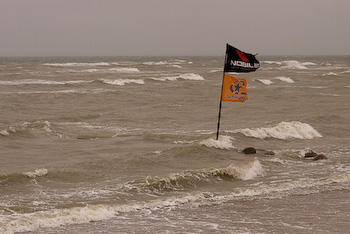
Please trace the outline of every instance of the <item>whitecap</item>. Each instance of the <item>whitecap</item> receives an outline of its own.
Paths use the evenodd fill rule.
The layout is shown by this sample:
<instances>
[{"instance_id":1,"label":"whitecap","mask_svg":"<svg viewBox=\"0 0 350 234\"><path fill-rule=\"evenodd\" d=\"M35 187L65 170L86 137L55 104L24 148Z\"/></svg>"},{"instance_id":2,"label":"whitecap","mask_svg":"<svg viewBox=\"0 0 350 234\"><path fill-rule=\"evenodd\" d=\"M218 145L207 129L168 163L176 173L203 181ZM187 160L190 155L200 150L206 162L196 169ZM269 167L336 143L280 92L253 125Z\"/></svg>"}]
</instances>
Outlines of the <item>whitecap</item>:
<instances>
[{"instance_id":1,"label":"whitecap","mask_svg":"<svg viewBox=\"0 0 350 234\"><path fill-rule=\"evenodd\" d=\"M0 233L12 233L33 231L39 228L48 227L57 227L62 225L82 223L87 223L90 221L95 221L104 220L110 218L114 216L118 213L115 208L110 206L100 205L88 205L84 207L77 207L61 209L56 209L44 211L35 212L26 214L21 214L11 215L5 216L0 219Z\"/></svg>"},{"instance_id":2,"label":"whitecap","mask_svg":"<svg viewBox=\"0 0 350 234\"><path fill-rule=\"evenodd\" d=\"M104 62L88 63L76 63L72 62L74 63L46 63L42 65L48 66L63 67L75 67L79 66L83 67L88 66L108 66L111 64L109 63Z\"/></svg>"},{"instance_id":3,"label":"whitecap","mask_svg":"<svg viewBox=\"0 0 350 234\"><path fill-rule=\"evenodd\" d=\"M264 169L261 164L259 160L255 159L254 161L247 164L237 166L233 166L237 173L238 177L238 179L245 180L251 180L255 178L264 174Z\"/></svg>"},{"instance_id":4,"label":"whitecap","mask_svg":"<svg viewBox=\"0 0 350 234\"><path fill-rule=\"evenodd\" d=\"M7 136L9 136L9 132L6 130L2 130L0 133L0 135Z\"/></svg>"},{"instance_id":5,"label":"whitecap","mask_svg":"<svg viewBox=\"0 0 350 234\"><path fill-rule=\"evenodd\" d=\"M221 72L224 70L220 69L214 69L212 70L211 70L207 73L214 73Z\"/></svg>"},{"instance_id":6,"label":"whitecap","mask_svg":"<svg viewBox=\"0 0 350 234\"><path fill-rule=\"evenodd\" d=\"M282 63L281 62L273 61L262 61L262 63L271 64L281 65Z\"/></svg>"},{"instance_id":7,"label":"whitecap","mask_svg":"<svg viewBox=\"0 0 350 234\"><path fill-rule=\"evenodd\" d=\"M288 61L283 61L282 64L286 65L281 67L284 69L309 69L305 66L315 65L317 64L310 62L304 62L302 63L298 61L294 60L290 60Z\"/></svg>"},{"instance_id":8,"label":"whitecap","mask_svg":"<svg viewBox=\"0 0 350 234\"><path fill-rule=\"evenodd\" d=\"M110 71L121 73L136 73L141 71L137 68L131 67L125 67L123 68L111 68L107 70Z\"/></svg>"},{"instance_id":9,"label":"whitecap","mask_svg":"<svg viewBox=\"0 0 350 234\"><path fill-rule=\"evenodd\" d=\"M207 147L210 147L222 149L228 149L235 148L232 144L231 140L233 139L232 137L228 136L220 136L218 140L216 140L212 138L206 139L198 143L201 145L203 145Z\"/></svg>"},{"instance_id":10,"label":"whitecap","mask_svg":"<svg viewBox=\"0 0 350 234\"><path fill-rule=\"evenodd\" d=\"M166 61L156 61L158 62L152 61L148 61L150 62L145 62L142 64L151 66L154 65L166 65L169 63Z\"/></svg>"},{"instance_id":11,"label":"whitecap","mask_svg":"<svg viewBox=\"0 0 350 234\"><path fill-rule=\"evenodd\" d=\"M25 176L31 178L41 177L46 175L48 172L49 171L45 168L39 168L41 169L37 169L34 171L26 172L22 174Z\"/></svg>"},{"instance_id":12,"label":"whitecap","mask_svg":"<svg viewBox=\"0 0 350 234\"><path fill-rule=\"evenodd\" d=\"M175 81L179 79L189 80L193 80L197 81L204 80L204 79L201 75L193 73L184 73L186 74L182 74L175 76L166 77L156 78L152 78L153 80L166 81Z\"/></svg>"},{"instance_id":13,"label":"whitecap","mask_svg":"<svg viewBox=\"0 0 350 234\"><path fill-rule=\"evenodd\" d=\"M338 75L334 72L330 72L328 73L321 75L323 76L336 76Z\"/></svg>"},{"instance_id":14,"label":"whitecap","mask_svg":"<svg viewBox=\"0 0 350 234\"><path fill-rule=\"evenodd\" d=\"M74 84L89 83L93 81L78 80L66 81L54 81L50 80L32 79L23 79L23 80L5 81L0 81L0 85L16 86L17 85L59 85Z\"/></svg>"},{"instance_id":15,"label":"whitecap","mask_svg":"<svg viewBox=\"0 0 350 234\"><path fill-rule=\"evenodd\" d=\"M137 68L133 67L121 67L123 68L118 68L100 69L93 68L91 69L85 69L80 72L97 73L97 72L104 73L137 73L141 71Z\"/></svg>"},{"instance_id":16,"label":"whitecap","mask_svg":"<svg viewBox=\"0 0 350 234\"><path fill-rule=\"evenodd\" d=\"M283 140L291 138L304 139L312 139L316 137L322 137L322 135L316 131L313 127L306 123L302 123L297 121L291 122L281 122L275 126L263 128L248 128L236 130L236 132L242 133L246 136L251 137L262 139L269 138L283 139Z\"/></svg>"},{"instance_id":17,"label":"whitecap","mask_svg":"<svg viewBox=\"0 0 350 234\"><path fill-rule=\"evenodd\" d=\"M170 67L181 68L183 68L179 65L170 65Z\"/></svg>"},{"instance_id":18,"label":"whitecap","mask_svg":"<svg viewBox=\"0 0 350 234\"><path fill-rule=\"evenodd\" d=\"M273 83L271 80L267 79L259 79L257 80L264 84L269 85Z\"/></svg>"},{"instance_id":19,"label":"whitecap","mask_svg":"<svg viewBox=\"0 0 350 234\"><path fill-rule=\"evenodd\" d=\"M145 84L145 82L141 79L99 79L99 81L101 81L103 83L111 85L115 85L122 86L126 84L134 83L139 84Z\"/></svg>"},{"instance_id":20,"label":"whitecap","mask_svg":"<svg viewBox=\"0 0 350 234\"><path fill-rule=\"evenodd\" d=\"M275 79L288 83L294 83L294 80L290 79L292 78L286 77L280 76L282 77L275 77Z\"/></svg>"},{"instance_id":21,"label":"whitecap","mask_svg":"<svg viewBox=\"0 0 350 234\"><path fill-rule=\"evenodd\" d=\"M201 75L193 73L186 73L184 74L180 74L179 77L180 79L191 80L204 80L204 79Z\"/></svg>"}]
</instances>

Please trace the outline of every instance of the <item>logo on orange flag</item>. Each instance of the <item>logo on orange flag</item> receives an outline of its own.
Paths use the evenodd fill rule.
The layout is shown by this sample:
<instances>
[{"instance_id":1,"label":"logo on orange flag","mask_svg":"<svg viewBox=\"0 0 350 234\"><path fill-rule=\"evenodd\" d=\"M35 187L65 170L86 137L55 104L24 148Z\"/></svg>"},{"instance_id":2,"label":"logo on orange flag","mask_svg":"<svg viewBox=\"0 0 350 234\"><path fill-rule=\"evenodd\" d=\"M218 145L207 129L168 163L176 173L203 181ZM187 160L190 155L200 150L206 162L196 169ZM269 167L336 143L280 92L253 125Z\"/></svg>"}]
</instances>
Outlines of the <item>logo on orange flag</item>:
<instances>
[{"instance_id":1,"label":"logo on orange flag","mask_svg":"<svg viewBox=\"0 0 350 234\"><path fill-rule=\"evenodd\" d=\"M234 77L224 74L223 80L222 91L221 100L224 101L239 102L243 102L248 99L247 90L246 86L247 84L246 80Z\"/></svg>"}]
</instances>

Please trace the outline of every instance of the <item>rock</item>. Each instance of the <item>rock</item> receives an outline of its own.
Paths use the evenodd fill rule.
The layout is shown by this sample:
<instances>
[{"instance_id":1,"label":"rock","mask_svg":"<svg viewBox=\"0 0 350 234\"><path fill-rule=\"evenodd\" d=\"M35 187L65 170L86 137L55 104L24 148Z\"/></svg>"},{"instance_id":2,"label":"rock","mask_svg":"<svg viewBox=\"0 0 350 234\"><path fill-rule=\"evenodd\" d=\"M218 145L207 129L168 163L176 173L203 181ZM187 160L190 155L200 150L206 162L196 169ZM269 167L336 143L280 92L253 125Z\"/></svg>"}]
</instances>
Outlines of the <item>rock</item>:
<instances>
[{"instance_id":1,"label":"rock","mask_svg":"<svg viewBox=\"0 0 350 234\"><path fill-rule=\"evenodd\" d=\"M256 149L252 147L247 147L249 148L245 148L243 151L243 153L248 154L256 154Z\"/></svg>"},{"instance_id":2,"label":"rock","mask_svg":"<svg viewBox=\"0 0 350 234\"><path fill-rule=\"evenodd\" d=\"M308 158L311 157L315 157L318 155L316 153L311 150L309 150L309 151L305 153L304 157Z\"/></svg>"},{"instance_id":3,"label":"rock","mask_svg":"<svg viewBox=\"0 0 350 234\"><path fill-rule=\"evenodd\" d=\"M327 159L327 157L323 154L318 154L317 156L312 159L314 160L318 160Z\"/></svg>"},{"instance_id":4,"label":"rock","mask_svg":"<svg viewBox=\"0 0 350 234\"><path fill-rule=\"evenodd\" d=\"M314 152L311 150L309 150L309 151L305 153L304 157L307 158L313 158L313 160L318 160L327 159L327 157L323 154L318 154Z\"/></svg>"},{"instance_id":5,"label":"rock","mask_svg":"<svg viewBox=\"0 0 350 234\"><path fill-rule=\"evenodd\" d=\"M268 155L271 156L276 154L272 151L265 151L265 155Z\"/></svg>"}]
</instances>

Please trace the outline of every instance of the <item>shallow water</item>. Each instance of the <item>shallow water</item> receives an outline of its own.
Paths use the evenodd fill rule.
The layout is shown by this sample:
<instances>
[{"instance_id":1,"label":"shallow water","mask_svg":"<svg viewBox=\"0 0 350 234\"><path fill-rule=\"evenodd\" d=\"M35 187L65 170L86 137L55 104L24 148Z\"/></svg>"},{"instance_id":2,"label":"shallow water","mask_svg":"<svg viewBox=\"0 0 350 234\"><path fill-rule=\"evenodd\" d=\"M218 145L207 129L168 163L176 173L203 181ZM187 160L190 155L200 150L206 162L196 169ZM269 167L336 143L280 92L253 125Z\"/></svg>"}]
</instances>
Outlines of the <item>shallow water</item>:
<instances>
[{"instance_id":1,"label":"shallow water","mask_svg":"<svg viewBox=\"0 0 350 234\"><path fill-rule=\"evenodd\" d=\"M96 57L89 58L0 58L0 90L2 117L0 124L1 163L0 172L0 231L4 233L26 232L39 233L119 233L159 232L190 233L311 233L316 232L347 233L350 211L348 203L350 174L349 169L349 116L350 57L260 57L261 68L252 74L230 74L248 81L248 100L243 103L223 102L219 141L215 140L222 75L223 57L186 57L182 58L162 57ZM240 151L249 146L271 151L276 155L245 155ZM313 161L302 157L308 149L327 155L327 160Z\"/></svg>"}]
</instances>

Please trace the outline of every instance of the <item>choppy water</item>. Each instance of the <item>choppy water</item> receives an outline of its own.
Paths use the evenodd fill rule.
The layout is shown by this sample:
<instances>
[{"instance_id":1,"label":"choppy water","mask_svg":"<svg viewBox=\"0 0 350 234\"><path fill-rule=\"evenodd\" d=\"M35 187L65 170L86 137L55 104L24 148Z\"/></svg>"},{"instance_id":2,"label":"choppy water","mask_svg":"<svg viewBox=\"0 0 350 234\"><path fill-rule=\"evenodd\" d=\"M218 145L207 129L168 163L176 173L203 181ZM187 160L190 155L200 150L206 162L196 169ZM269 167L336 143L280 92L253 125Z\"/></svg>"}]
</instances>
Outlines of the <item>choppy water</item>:
<instances>
[{"instance_id":1,"label":"choppy water","mask_svg":"<svg viewBox=\"0 0 350 234\"><path fill-rule=\"evenodd\" d=\"M1 100L0 143L0 233L28 232L33 233L283 233L348 233L350 213L350 145L350 57L260 57L261 67L254 73L233 75L247 80L249 100L243 103L223 102L219 142L215 140L223 64L223 57L96 57L92 58L0 58L0 96ZM241 152L246 146L272 151L276 155L245 155ZM302 158L308 148L328 156L327 160L314 161Z\"/></svg>"}]
</instances>

